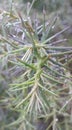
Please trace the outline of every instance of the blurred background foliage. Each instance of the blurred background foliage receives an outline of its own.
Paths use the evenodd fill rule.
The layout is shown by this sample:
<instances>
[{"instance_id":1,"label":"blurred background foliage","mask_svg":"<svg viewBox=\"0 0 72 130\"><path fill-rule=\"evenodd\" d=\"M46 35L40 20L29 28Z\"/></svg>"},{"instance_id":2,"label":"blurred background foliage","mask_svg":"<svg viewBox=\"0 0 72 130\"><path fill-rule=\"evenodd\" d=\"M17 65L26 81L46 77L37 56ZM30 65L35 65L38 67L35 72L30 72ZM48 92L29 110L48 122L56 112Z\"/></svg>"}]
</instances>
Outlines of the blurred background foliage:
<instances>
[{"instance_id":1,"label":"blurred background foliage","mask_svg":"<svg viewBox=\"0 0 72 130\"><path fill-rule=\"evenodd\" d=\"M54 11L60 8L63 0L59 1L60 0L46 0L42 1L40 0L36 0L34 4L33 8L37 9L38 11L42 11L43 10L43 6L44 7L50 12ZM25 2L32 2L32 0L27 1L29 0L22 0Z\"/></svg>"}]
</instances>

